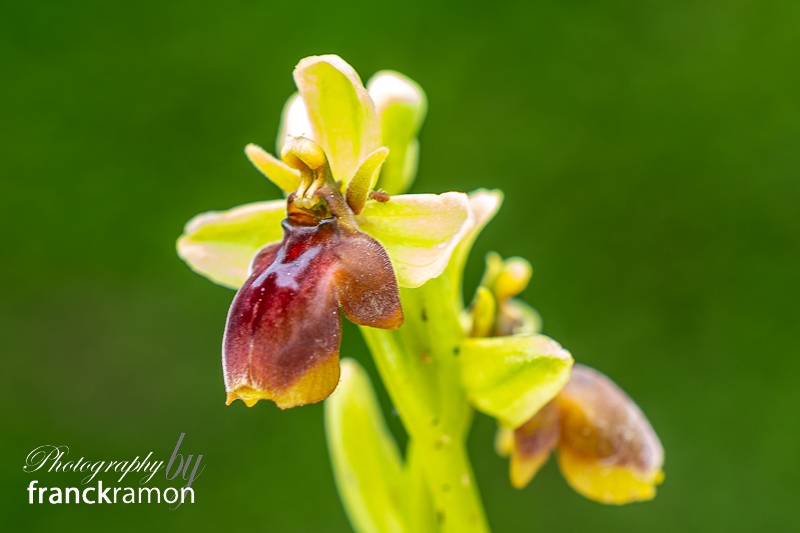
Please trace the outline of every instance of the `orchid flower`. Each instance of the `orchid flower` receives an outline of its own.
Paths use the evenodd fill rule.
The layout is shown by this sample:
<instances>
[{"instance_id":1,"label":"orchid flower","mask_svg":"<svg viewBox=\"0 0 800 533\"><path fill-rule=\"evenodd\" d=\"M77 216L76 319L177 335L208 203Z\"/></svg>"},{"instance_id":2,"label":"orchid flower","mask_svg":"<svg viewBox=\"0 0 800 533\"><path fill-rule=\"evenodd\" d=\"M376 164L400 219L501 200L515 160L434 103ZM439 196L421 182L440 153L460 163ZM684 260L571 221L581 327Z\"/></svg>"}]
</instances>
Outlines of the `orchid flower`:
<instances>
[{"instance_id":1,"label":"orchid flower","mask_svg":"<svg viewBox=\"0 0 800 533\"><path fill-rule=\"evenodd\" d=\"M238 289L226 324L223 357L228 404L238 398L251 407L260 399L271 399L283 408L317 402L329 396L339 382L340 307L348 319L360 325L393 329L403 322L397 287L418 287L443 272L456 245L475 222L466 193L397 195L373 194L384 165L389 187L396 192L408 186L415 168L416 134L424 114L425 96L412 81L388 71L375 76L368 93L353 69L336 55L304 58L293 73L299 91L286 104L279 136L281 161L254 145L248 145L245 152L256 167L289 195L287 199L253 203L226 211L200 214L189 222L177 244L179 253L193 270L222 285Z\"/></svg>"},{"instance_id":2,"label":"orchid flower","mask_svg":"<svg viewBox=\"0 0 800 533\"><path fill-rule=\"evenodd\" d=\"M519 489L525 487L547 460L552 450L558 448L558 463L563 475L574 489L588 498L604 503L619 504L652 499L664 476L662 470L664 452L656 433L638 406L611 380L599 372L583 365L575 365L570 380L560 393L527 422L514 430L500 428L496 444L499 454L511 457L510 472L512 484Z\"/></svg>"}]
</instances>

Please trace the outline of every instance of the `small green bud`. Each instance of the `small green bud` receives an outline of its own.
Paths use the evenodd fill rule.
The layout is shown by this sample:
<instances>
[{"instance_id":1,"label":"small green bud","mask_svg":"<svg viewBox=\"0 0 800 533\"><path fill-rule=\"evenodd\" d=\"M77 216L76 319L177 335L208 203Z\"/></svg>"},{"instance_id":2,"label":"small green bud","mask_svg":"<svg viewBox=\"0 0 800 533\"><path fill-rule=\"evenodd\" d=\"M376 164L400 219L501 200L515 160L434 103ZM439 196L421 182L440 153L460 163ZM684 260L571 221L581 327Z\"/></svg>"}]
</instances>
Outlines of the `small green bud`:
<instances>
[{"instance_id":1,"label":"small green bud","mask_svg":"<svg viewBox=\"0 0 800 533\"><path fill-rule=\"evenodd\" d=\"M478 287L472 306L471 315L472 319L471 336L476 337L486 337L491 336L495 323L497 307L493 294L487 289L483 287Z\"/></svg>"}]
</instances>

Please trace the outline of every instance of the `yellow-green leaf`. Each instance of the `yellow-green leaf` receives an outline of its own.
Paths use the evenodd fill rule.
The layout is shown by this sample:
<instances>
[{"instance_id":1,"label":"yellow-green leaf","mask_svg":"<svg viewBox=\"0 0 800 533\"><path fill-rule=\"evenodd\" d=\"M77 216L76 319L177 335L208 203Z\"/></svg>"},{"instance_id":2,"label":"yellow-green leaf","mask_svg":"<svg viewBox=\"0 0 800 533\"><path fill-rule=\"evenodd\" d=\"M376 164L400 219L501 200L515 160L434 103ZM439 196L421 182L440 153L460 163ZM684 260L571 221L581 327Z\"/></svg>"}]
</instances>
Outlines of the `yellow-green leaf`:
<instances>
[{"instance_id":1,"label":"yellow-green leaf","mask_svg":"<svg viewBox=\"0 0 800 533\"><path fill-rule=\"evenodd\" d=\"M343 359L341 363L341 380L337 389L325 402L325 423L328 445L338 490L353 528L359 533L400 533L409 531L402 511L404 499L401 457L396 444L387 427L368 376L361 366L353 359Z\"/></svg>"}]
</instances>

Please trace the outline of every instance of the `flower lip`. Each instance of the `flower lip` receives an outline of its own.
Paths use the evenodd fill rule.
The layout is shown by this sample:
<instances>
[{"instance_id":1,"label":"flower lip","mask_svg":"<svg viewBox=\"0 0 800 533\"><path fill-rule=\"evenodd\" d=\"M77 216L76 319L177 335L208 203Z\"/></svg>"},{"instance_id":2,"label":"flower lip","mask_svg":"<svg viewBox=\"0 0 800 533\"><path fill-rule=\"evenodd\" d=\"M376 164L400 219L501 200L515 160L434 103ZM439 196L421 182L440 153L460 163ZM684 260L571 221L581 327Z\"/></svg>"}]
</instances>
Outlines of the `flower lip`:
<instances>
[{"instance_id":1,"label":"flower lip","mask_svg":"<svg viewBox=\"0 0 800 533\"><path fill-rule=\"evenodd\" d=\"M250 276L236 295L229 311L223 347L223 363L229 403L239 397L250 407L260 399L270 399L283 408L318 402L331 394L339 380L338 354L341 331L340 307L348 319L358 324L389 329L396 329L403 321L396 278L385 250L376 240L357 230L341 193L327 181L304 199L318 201L312 206L298 205L296 192L287 199L288 216L283 222L284 237L281 242L264 247L253 259Z\"/></svg>"},{"instance_id":2,"label":"flower lip","mask_svg":"<svg viewBox=\"0 0 800 533\"><path fill-rule=\"evenodd\" d=\"M547 459L552 449L557 448L559 466L565 478L574 489L588 498L605 503L618 504L651 499L655 494L655 486L662 482L663 449L653 428L633 400L608 378L599 372L583 365L575 365L570 380L556 398L539 411L534 417L514 431L514 443L508 450L512 456L510 471L512 482L518 489L526 486Z\"/></svg>"}]
</instances>

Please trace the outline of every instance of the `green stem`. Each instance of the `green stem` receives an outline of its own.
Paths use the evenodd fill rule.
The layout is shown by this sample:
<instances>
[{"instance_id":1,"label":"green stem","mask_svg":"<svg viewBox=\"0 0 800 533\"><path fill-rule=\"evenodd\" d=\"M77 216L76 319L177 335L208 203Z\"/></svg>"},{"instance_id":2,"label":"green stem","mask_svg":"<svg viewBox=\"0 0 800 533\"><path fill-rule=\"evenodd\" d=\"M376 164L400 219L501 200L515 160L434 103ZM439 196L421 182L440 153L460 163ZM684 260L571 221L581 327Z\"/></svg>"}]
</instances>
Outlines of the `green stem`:
<instances>
[{"instance_id":1,"label":"green stem","mask_svg":"<svg viewBox=\"0 0 800 533\"><path fill-rule=\"evenodd\" d=\"M454 533L467 532L488 532L489 530L469 460L464 443L442 440L447 435L443 433L438 435L434 434L427 438L425 443L420 445L420 461L424 468L429 490L435 507L437 521L442 532Z\"/></svg>"},{"instance_id":2,"label":"green stem","mask_svg":"<svg viewBox=\"0 0 800 533\"><path fill-rule=\"evenodd\" d=\"M362 327L365 339L372 353L382 379L411 439L415 467L422 470L433 502L440 531L450 533L485 533L489 531L466 449L465 443L472 416L472 411L461 388L458 355L463 335L458 319L458 307L452 296L453 292L448 277L444 275L417 289L403 289L401 293L406 322L397 332Z\"/></svg>"}]
</instances>

